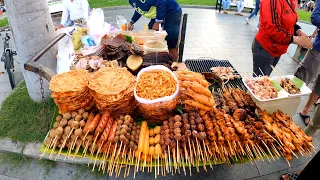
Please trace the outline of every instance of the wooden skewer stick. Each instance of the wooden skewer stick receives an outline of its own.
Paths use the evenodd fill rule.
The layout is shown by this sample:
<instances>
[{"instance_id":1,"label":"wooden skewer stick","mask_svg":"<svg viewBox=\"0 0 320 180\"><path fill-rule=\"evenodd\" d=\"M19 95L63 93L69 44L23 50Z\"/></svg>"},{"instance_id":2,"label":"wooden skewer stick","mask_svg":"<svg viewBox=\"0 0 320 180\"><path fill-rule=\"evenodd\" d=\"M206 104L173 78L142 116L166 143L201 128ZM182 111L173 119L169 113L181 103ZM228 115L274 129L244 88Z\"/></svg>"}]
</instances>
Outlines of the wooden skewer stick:
<instances>
[{"instance_id":1,"label":"wooden skewer stick","mask_svg":"<svg viewBox=\"0 0 320 180\"><path fill-rule=\"evenodd\" d=\"M98 132L95 138L91 148L91 156L93 156L93 149L95 148L95 144L99 136L99 132Z\"/></svg>"},{"instance_id":2,"label":"wooden skewer stick","mask_svg":"<svg viewBox=\"0 0 320 180\"><path fill-rule=\"evenodd\" d=\"M258 150L259 149L263 156L265 156L269 162L271 162L265 151L261 148L261 145L260 147L258 143L257 145Z\"/></svg>"},{"instance_id":3,"label":"wooden skewer stick","mask_svg":"<svg viewBox=\"0 0 320 180\"><path fill-rule=\"evenodd\" d=\"M170 149L168 145L167 148L168 146L168 151L169 155L168 153L169 161L169 163L170 165L169 164L170 172L172 171L172 167L171 158Z\"/></svg>"},{"instance_id":4,"label":"wooden skewer stick","mask_svg":"<svg viewBox=\"0 0 320 180\"><path fill-rule=\"evenodd\" d=\"M280 154L275 147L273 143L272 146L272 147L274 151L277 156L275 156L279 159Z\"/></svg>"},{"instance_id":5,"label":"wooden skewer stick","mask_svg":"<svg viewBox=\"0 0 320 180\"><path fill-rule=\"evenodd\" d=\"M208 161L211 169L213 169L211 162L211 160L209 159L206 147L204 140L201 142L203 142L204 152L206 159L206 161Z\"/></svg>"},{"instance_id":6,"label":"wooden skewer stick","mask_svg":"<svg viewBox=\"0 0 320 180\"><path fill-rule=\"evenodd\" d=\"M289 149L294 156L298 159L298 156L292 151L293 150L289 148Z\"/></svg>"},{"instance_id":7,"label":"wooden skewer stick","mask_svg":"<svg viewBox=\"0 0 320 180\"><path fill-rule=\"evenodd\" d=\"M167 152L165 152L165 160L164 158L166 167L165 168L168 173L169 173L168 162Z\"/></svg>"},{"instance_id":8,"label":"wooden skewer stick","mask_svg":"<svg viewBox=\"0 0 320 180\"><path fill-rule=\"evenodd\" d=\"M116 154L117 142L114 148L113 154L109 162L108 168L107 172L110 173L112 168L113 160L115 157Z\"/></svg>"},{"instance_id":9,"label":"wooden skewer stick","mask_svg":"<svg viewBox=\"0 0 320 180\"><path fill-rule=\"evenodd\" d=\"M158 161L158 175L160 175L160 154L158 154L158 159L157 157Z\"/></svg>"},{"instance_id":10,"label":"wooden skewer stick","mask_svg":"<svg viewBox=\"0 0 320 180\"><path fill-rule=\"evenodd\" d=\"M135 165L136 163L136 165L134 169L134 180L139 167L140 158L141 152L139 152L138 160L137 158L136 161Z\"/></svg>"},{"instance_id":11,"label":"wooden skewer stick","mask_svg":"<svg viewBox=\"0 0 320 180\"><path fill-rule=\"evenodd\" d=\"M290 162L286 159L287 162L289 167L291 167L291 166Z\"/></svg>"},{"instance_id":12,"label":"wooden skewer stick","mask_svg":"<svg viewBox=\"0 0 320 180\"><path fill-rule=\"evenodd\" d=\"M111 177L113 173L113 172L115 168L115 165L119 163L115 162L118 160L120 153L122 149L122 140L120 143L120 147L116 155L113 159L112 167L111 172Z\"/></svg>"},{"instance_id":13,"label":"wooden skewer stick","mask_svg":"<svg viewBox=\"0 0 320 180\"><path fill-rule=\"evenodd\" d=\"M144 162L143 167L142 173L143 171L144 173L144 171L146 164L147 155L145 154Z\"/></svg>"},{"instance_id":14,"label":"wooden skewer stick","mask_svg":"<svg viewBox=\"0 0 320 180\"><path fill-rule=\"evenodd\" d=\"M185 166L184 157L182 155L181 157L183 170L186 177L186 171Z\"/></svg>"},{"instance_id":15,"label":"wooden skewer stick","mask_svg":"<svg viewBox=\"0 0 320 180\"><path fill-rule=\"evenodd\" d=\"M51 138L49 144L47 144L45 149L43 153L41 155L39 159L40 160L41 160L43 156L44 156L46 152L49 148L52 143L52 142L54 139L55 138Z\"/></svg>"},{"instance_id":16,"label":"wooden skewer stick","mask_svg":"<svg viewBox=\"0 0 320 180\"><path fill-rule=\"evenodd\" d=\"M188 163L189 168L190 176L192 175L191 168L191 164L188 153L187 151L186 146L184 146L185 156Z\"/></svg>"},{"instance_id":17,"label":"wooden skewer stick","mask_svg":"<svg viewBox=\"0 0 320 180\"><path fill-rule=\"evenodd\" d=\"M273 159L275 162L275 159L272 153L269 148L263 140L260 141L264 144L264 145Z\"/></svg>"},{"instance_id":18,"label":"wooden skewer stick","mask_svg":"<svg viewBox=\"0 0 320 180\"><path fill-rule=\"evenodd\" d=\"M57 141L57 136L54 138L53 145L49 158L52 159L53 153L56 147Z\"/></svg>"},{"instance_id":19,"label":"wooden skewer stick","mask_svg":"<svg viewBox=\"0 0 320 180\"><path fill-rule=\"evenodd\" d=\"M192 147L193 145L194 152L196 159L196 166L197 172L201 171L199 169L199 155L195 149L194 142L192 142Z\"/></svg>"},{"instance_id":20,"label":"wooden skewer stick","mask_svg":"<svg viewBox=\"0 0 320 180\"><path fill-rule=\"evenodd\" d=\"M192 160L194 160L193 155L191 148L190 138L188 138L189 149L191 162L189 162L193 165L194 165L194 161Z\"/></svg>"}]
</instances>

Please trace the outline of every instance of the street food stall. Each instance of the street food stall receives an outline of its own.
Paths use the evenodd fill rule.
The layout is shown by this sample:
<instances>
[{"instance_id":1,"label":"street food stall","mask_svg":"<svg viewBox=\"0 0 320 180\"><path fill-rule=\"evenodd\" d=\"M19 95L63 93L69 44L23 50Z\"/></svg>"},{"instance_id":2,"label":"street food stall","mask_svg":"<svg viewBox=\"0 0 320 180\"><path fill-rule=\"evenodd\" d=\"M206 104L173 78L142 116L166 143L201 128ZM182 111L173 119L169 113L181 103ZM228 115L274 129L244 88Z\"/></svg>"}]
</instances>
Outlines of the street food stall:
<instances>
[{"instance_id":1,"label":"street food stall","mask_svg":"<svg viewBox=\"0 0 320 180\"><path fill-rule=\"evenodd\" d=\"M281 107L275 110L260 108L257 103L281 99L288 99L301 95L310 93L301 80L288 76L273 79L265 76L261 77L242 77L228 60L205 59L187 60L183 62L172 62L171 56L166 50L162 40L151 38L140 42L143 33L129 33L125 31L104 35L92 54L84 55L83 51L77 51L73 62L68 71L57 74L36 63L43 53L66 35L61 34L26 64L25 69L35 72L50 82L51 96L57 106L55 114L49 131L40 150L43 156L47 156L53 160L61 156L68 158L88 158L88 165L92 170L101 171L109 176L122 177L128 177L132 172L135 178L137 172L154 173L155 177L178 174L192 175L192 169L200 170L200 166L206 171L215 165L224 163L233 164L265 159L272 163L279 157L283 157L288 163L294 158L310 155L314 148L312 141ZM179 47L183 47L186 24L186 14L182 20L182 35ZM153 36L158 32L148 33L143 36ZM81 33L87 34L82 28Z\"/></svg>"}]
</instances>

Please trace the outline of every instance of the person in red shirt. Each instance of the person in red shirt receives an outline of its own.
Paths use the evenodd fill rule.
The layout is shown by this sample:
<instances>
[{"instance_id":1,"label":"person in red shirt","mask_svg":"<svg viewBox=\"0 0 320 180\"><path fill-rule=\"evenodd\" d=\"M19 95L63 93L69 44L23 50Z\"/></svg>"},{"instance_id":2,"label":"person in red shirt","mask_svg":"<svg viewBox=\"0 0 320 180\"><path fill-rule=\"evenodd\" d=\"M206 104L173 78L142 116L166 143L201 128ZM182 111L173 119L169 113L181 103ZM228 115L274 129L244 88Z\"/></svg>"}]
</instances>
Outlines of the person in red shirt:
<instances>
[{"instance_id":1,"label":"person in red shirt","mask_svg":"<svg viewBox=\"0 0 320 180\"><path fill-rule=\"evenodd\" d=\"M300 26L296 24L298 19L298 16L296 10L296 0L261 0L260 5L261 8L260 13L260 25L259 30L252 44L253 62L253 69L254 75L265 75L269 76L273 70L271 66L276 66L282 54L286 53L288 46L292 43L299 45L306 48L310 49L312 48L312 44L311 40L306 33L301 30Z\"/></svg>"}]
</instances>

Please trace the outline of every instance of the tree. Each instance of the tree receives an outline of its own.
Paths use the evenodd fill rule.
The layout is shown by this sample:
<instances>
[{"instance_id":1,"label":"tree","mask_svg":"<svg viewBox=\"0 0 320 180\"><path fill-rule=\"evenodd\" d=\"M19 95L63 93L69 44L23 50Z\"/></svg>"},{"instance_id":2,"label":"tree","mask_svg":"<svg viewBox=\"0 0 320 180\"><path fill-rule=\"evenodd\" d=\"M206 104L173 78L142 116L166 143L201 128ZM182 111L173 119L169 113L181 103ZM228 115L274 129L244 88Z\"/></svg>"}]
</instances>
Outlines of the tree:
<instances>
[{"instance_id":1,"label":"tree","mask_svg":"<svg viewBox=\"0 0 320 180\"><path fill-rule=\"evenodd\" d=\"M55 34L50 12L48 7L47 0L5 0L7 14L14 39L16 46L17 53L19 58L20 64L28 90L29 96L35 101L40 101L42 96L41 95L39 77L37 74L24 70L24 63L27 61L38 52L54 38ZM39 59L38 62L51 69L55 72L56 70L56 59L57 47L52 48ZM49 84L44 78L44 85L43 83L46 98L49 97L50 92L49 88Z\"/></svg>"}]
</instances>

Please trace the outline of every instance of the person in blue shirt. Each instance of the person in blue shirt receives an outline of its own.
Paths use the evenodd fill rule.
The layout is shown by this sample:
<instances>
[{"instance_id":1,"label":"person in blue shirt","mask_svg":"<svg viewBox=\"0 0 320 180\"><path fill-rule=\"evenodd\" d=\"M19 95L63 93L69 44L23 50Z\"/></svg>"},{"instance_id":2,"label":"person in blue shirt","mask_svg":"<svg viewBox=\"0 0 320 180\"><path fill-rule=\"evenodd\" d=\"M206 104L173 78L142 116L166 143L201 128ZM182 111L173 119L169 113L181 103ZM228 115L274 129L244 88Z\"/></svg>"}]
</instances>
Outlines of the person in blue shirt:
<instances>
[{"instance_id":1,"label":"person in blue shirt","mask_svg":"<svg viewBox=\"0 0 320 180\"><path fill-rule=\"evenodd\" d=\"M149 23L149 29L159 30L159 25L163 25L164 29L168 34L166 40L168 45L169 51L173 58L173 60L178 60L178 50L177 45L179 32L180 28L180 24L182 12L182 10L178 3L174 0L129 0L129 2L135 10L135 12L131 19L129 27L132 30L135 22L139 20L141 16L144 16L151 19Z\"/></svg>"},{"instance_id":2,"label":"person in blue shirt","mask_svg":"<svg viewBox=\"0 0 320 180\"><path fill-rule=\"evenodd\" d=\"M314 81L319 75L320 73L320 34L319 30L320 26L320 0L316 1L316 6L311 16L311 23L316 26L316 28L315 32L311 38L314 38L313 47L312 49L308 51L304 59L301 63L301 65L297 70L294 75L304 81L307 85ZM310 119L309 112L312 106L317 100L319 98L320 92L320 85L318 85L318 90L314 89L312 93L310 95L307 103L300 113L300 116L307 126L310 122ZM320 125L320 119L319 117L318 121L319 127Z\"/></svg>"}]
</instances>

